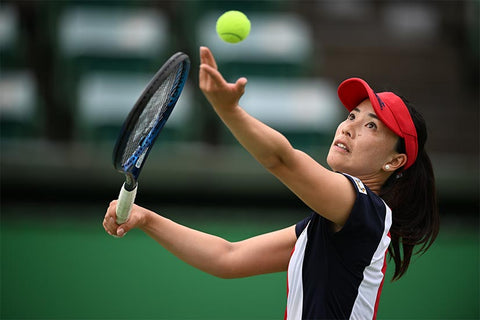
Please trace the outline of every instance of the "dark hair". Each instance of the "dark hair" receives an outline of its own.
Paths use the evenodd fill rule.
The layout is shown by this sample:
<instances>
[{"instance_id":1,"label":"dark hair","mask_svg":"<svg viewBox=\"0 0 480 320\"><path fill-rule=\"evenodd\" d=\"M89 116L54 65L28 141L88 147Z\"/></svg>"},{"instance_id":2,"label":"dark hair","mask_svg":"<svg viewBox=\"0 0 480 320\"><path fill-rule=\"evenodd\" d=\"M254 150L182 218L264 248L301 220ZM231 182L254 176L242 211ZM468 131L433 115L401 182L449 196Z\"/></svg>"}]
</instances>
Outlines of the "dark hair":
<instances>
[{"instance_id":1,"label":"dark hair","mask_svg":"<svg viewBox=\"0 0 480 320\"><path fill-rule=\"evenodd\" d=\"M419 249L415 254L424 254L433 243L439 232L439 220L434 173L430 159L425 150L425 143L427 139L427 131L424 118L406 99L402 98L409 111L417 131L418 145L418 156L413 165L406 170L401 168L391 175L382 187L381 196L392 210L392 225L390 230L391 240L389 251L391 258L395 263L395 270L392 281L397 280L406 273L412 257L414 246L419 245ZM400 138L397 144L397 152L405 154L405 147L404 140Z\"/></svg>"}]
</instances>

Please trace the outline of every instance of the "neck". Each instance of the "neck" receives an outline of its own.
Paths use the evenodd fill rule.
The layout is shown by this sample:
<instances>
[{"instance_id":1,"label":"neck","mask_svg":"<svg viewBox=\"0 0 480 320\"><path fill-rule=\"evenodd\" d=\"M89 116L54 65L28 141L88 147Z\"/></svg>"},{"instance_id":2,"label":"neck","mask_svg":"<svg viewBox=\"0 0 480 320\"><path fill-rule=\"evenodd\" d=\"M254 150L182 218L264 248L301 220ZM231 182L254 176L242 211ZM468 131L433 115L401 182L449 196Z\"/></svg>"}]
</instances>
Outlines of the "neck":
<instances>
[{"instance_id":1,"label":"neck","mask_svg":"<svg viewBox=\"0 0 480 320\"><path fill-rule=\"evenodd\" d=\"M382 187L388 178L388 175L384 174L373 174L375 175L367 176L360 176L356 177L359 178L371 191L378 195L379 195Z\"/></svg>"}]
</instances>

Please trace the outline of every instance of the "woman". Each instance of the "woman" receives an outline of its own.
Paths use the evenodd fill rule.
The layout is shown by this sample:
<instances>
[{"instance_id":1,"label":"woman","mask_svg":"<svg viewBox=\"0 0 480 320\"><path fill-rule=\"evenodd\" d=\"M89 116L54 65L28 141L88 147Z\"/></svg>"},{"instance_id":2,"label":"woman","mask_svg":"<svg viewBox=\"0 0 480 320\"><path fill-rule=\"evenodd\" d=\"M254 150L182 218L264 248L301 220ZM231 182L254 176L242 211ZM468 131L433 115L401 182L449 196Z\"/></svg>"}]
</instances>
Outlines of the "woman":
<instances>
[{"instance_id":1,"label":"woman","mask_svg":"<svg viewBox=\"0 0 480 320\"><path fill-rule=\"evenodd\" d=\"M406 273L415 244L420 246L420 251L425 251L433 242L438 232L439 224L436 207L434 177L430 161L424 149L426 138L425 124L421 116L396 95L389 92L375 93L364 80L354 78L343 81L338 90L340 99L350 113L345 121L339 124L327 157L331 170L325 168L301 151L294 149L284 136L246 113L238 104L248 81L243 77L233 83L227 83L218 71L214 58L208 48L201 47L201 63L199 75L200 87L219 116L241 144L265 167L312 209L311 215L294 226L234 243L177 224L153 212L135 205L128 222L120 226L115 223L116 200L110 204L103 223L106 231L112 235L122 236L133 228L139 228L181 259L199 269L221 278L235 278L288 270L288 293L285 319L294 319L375 318L386 267L387 250L395 262L394 280Z\"/></svg>"}]
</instances>

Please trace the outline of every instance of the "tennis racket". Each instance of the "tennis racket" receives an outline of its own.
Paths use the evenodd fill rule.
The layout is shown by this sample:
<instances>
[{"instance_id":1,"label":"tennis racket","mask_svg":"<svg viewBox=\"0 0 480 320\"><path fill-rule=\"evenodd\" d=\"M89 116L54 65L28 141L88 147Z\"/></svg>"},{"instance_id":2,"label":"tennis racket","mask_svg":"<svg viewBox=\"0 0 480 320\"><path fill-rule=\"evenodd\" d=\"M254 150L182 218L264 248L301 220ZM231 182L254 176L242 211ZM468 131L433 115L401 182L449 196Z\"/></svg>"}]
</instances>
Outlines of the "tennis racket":
<instances>
[{"instance_id":1,"label":"tennis racket","mask_svg":"<svg viewBox=\"0 0 480 320\"><path fill-rule=\"evenodd\" d=\"M182 52L178 52L168 59L150 81L128 115L118 136L113 152L113 163L116 170L125 175L125 181L120 190L116 211L117 223L121 224L127 221L136 196L138 178L148 155L156 139L169 117L182 91L187 78L190 67L190 61L188 56Z\"/></svg>"}]
</instances>

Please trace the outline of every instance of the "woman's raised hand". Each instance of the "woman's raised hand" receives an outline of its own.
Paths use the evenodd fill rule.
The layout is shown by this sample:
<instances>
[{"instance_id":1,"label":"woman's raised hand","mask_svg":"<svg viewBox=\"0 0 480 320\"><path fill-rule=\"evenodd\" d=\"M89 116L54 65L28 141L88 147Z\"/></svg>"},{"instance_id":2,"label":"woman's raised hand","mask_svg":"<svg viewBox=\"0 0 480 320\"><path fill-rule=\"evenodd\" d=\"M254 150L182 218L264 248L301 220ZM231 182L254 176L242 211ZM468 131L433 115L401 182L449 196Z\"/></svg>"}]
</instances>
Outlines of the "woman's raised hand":
<instances>
[{"instance_id":1,"label":"woman's raised hand","mask_svg":"<svg viewBox=\"0 0 480 320\"><path fill-rule=\"evenodd\" d=\"M206 47L200 47L200 56L201 62L199 76L199 85L205 96L212 106L218 111L226 111L237 106L239 101L245 90L245 86L247 82L247 79L243 77L238 79L235 83L229 83L226 81L218 70L214 57L210 50Z\"/></svg>"}]
</instances>

